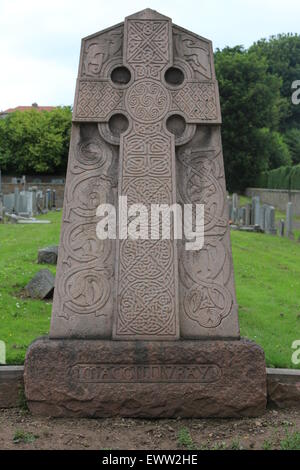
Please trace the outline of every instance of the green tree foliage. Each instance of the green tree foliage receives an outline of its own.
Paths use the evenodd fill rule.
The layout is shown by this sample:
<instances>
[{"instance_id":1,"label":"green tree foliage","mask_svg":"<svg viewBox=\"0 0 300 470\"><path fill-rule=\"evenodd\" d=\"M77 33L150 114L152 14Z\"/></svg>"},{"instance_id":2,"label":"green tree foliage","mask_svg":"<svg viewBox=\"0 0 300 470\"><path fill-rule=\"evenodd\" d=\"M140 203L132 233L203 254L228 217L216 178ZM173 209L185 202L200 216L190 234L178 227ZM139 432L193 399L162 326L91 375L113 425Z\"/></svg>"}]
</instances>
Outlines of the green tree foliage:
<instances>
[{"instance_id":1,"label":"green tree foliage","mask_svg":"<svg viewBox=\"0 0 300 470\"><path fill-rule=\"evenodd\" d=\"M72 113L70 107L56 108L49 112L41 112L34 109L22 112L17 111L0 120L0 166L4 171L22 174L31 173L41 173L45 172L50 173L65 171L67 162L70 134Z\"/></svg>"},{"instance_id":2,"label":"green tree foliage","mask_svg":"<svg viewBox=\"0 0 300 470\"><path fill-rule=\"evenodd\" d=\"M300 128L292 128L288 130L287 130L284 135L284 140L286 143L289 149L292 159L293 164L299 164L300 162Z\"/></svg>"},{"instance_id":3,"label":"green tree foliage","mask_svg":"<svg viewBox=\"0 0 300 470\"><path fill-rule=\"evenodd\" d=\"M242 190L247 186L254 184L259 173L273 167L291 163L288 147L277 131L284 106L284 102L280 95L282 82L279 77L268 72L267 58L253 50L245 50L240 45L236 47L219 50L215 53L216 72L219 83L223 121L223 129L222 133L227 185L229 190Z\"/></svg>"},{"instance_id":4,"label":"green tree foliage","mask_svg":"<svg viewBox=\"0 0 300 470\"><path fill-rule=\"evenodd\" d=\"M262 57L266 58L268 66L268 72L281 78L282 82L280 91L282 96L285 100L285 112L281 115L280 124L280 131L284 132L294 127L300 129L300 106L296 106L291 104L292 88L292 83L297 80L300 80L300 35L296 34L282 34L270 37L269 40L263 39L253 45L249 50L258 53Z\"/></svg>"},{"instance_id":5,"label":"green tree foliage","mask_svg":"<svg viewBox=\"0 0 300 470\"><path fill-rule=\"evenodd\" d=\"M284 111L280 117L279 130L283 135L284 140L288 147L294 164L300 163L300 106L293 105L291 99L293 91L292 84L295 81L300 80L300 35L296 34L280 34L282 35L272 36L269 40L263 39L254 44L249 51L254 51L261 56L266 58L268 65L268 72L276 76L281 78L282 82L281 89L281 95L285 102Z\"/></svg>"}]
</instances>

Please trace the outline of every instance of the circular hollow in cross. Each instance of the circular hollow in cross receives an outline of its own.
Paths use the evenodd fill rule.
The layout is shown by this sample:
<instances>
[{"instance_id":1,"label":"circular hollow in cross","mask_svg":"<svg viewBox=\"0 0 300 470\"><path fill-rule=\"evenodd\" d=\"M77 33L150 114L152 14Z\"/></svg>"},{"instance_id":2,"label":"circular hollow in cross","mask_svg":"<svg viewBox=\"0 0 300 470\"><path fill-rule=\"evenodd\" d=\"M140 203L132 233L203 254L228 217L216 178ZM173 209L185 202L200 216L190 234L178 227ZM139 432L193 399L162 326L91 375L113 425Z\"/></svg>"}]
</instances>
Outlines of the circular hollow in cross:
<instances>
[{"instance_id":1,"label":"circular hollow in cross","mask_svg":"<svg viewBox=\"0 0 300 470\"><path fill-rule=\"evenodd\" d=\"M126 116L120 113L116 114L114 114L109 120L108 124L110 131L111 132L113 136L118 137L128 129L129 124L128 120Z\"/></svg>"},{"instance_id":2,"label":"circular hollow in cross","mask_svg":"<svg viewBox=\"0 0 300 470\"><path fill-rule=\"evenodd\" d=\"M176 67L170 67L165 73L165 81L169 84L174 86L183 84L184 79L184 74L181 69L180 69Z\"/></svg>"},{"instance_id":3,"label":"circular hollow in cross","mask_svg":"<svg viewBox=\"0 0 300 470\"><path fill-rule=\"evenodd\" d=\"M111 73L111 79L113 82L114 83L120 85L125 85L130 82L131 76L130 70L123 66L119 66L114 69L113 70Z\"/></svg>"},{"instance_id":4,"label":"circular hollow in cross","mask_svg":"<svg viewBox=\"0 0 300 470\"><path fill-rule=\"evenodd\" d=\"M186 127L186 123L184 118L180 115L172 115L167 119L166 126L169 132L170 132L175 135L176 138L180 137L184 134Z\"/></svg>"}]
</instances>

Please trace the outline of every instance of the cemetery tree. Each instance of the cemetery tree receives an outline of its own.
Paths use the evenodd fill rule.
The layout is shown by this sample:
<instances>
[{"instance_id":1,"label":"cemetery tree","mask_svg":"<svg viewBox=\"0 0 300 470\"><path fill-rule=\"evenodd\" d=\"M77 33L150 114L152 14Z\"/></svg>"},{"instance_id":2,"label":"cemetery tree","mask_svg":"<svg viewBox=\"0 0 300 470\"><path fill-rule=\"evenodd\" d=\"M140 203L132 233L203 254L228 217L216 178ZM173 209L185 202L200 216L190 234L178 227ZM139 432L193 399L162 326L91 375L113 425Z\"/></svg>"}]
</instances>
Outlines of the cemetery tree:
<instances>
[{"instance_id":1,"label":"cemetery tree","mask_svg":"<svg viewBox=\"0 0 300 470\"><path fill-rule=\"evenodd\" d=\"M71 107L61 107L49 112L40 112L34 109L22 112L17 111L11 114L6 118L0 121L0 166L6 171L20 174L25 173L37 173L61 171L65 171L67 162L71 123Z\"/></svg>"},{"instance_id":2,"label":"cemetery tree","mask_svg":"<svg viewBox=\"0 0 300 470\"><path fill-rule=\"evenodd\" d=\"M236 47L219 50L215 54L217 78L219 82L223 123L223 143L227 185L229 190L241 190L254 183L257 174L271 167L290 163L289 153L284 143L275 132L278 128L282 107L284 103L280 95L281 79L268 73L268 65L266 59L254 51L245 51L241 45ZM276 164L271 161L276 154ZM284 147L284 153L280 152Z\"/></svg>"},{"instance_id":3,"label":"cemetery tree","mask_svg":"<svg viewBox=\"0 0 300 470\"><path fill-rule=\"evenodd\" d=\"M267 60L268 68L268 72L281 78L282 81L280 89L281 95L285 101L284 111L280 117L280 131L285 132L292 128L300 129L300 106L291 106L291 98L292 92L291 85L295 80L299 80L300 74L300 35L296 34L280 34L276 36L272 36L268 39L262 39L253 45L249 50L258 54Z\"/></svg>"},{"instance_id":4,"label":"cemetery tree","mask_svg":"<svg viewBox=\"0 0 300 470\"><path fill-rule=\"evenodd\" d=\"M272 36L268 39L263 39L255 43L250 49L266 59L268 64L268 72L281 78L282 82L280 90L283 99L285 103L280 118L279 130L283 133L285 142L287 145L291 154L293 164L298 164L300 161L300 106L293 106L291 102L292 89L291 88L293 82L300 79L300 35L296 34L281 34L276 36Z\"/></svg>"}]
</instances>

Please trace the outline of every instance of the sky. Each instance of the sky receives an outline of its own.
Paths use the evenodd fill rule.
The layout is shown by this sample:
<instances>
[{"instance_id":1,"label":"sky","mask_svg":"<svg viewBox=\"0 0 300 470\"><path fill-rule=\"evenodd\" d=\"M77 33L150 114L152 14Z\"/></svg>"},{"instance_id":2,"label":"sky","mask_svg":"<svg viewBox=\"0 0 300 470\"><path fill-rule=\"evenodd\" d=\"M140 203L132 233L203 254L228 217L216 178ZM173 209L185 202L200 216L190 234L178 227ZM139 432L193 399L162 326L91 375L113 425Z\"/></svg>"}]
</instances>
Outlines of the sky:
<instances>
[{"instance_id":1,"label":"sky","mask_svg":"<svg viewBox=\"0 0 300 470\"><path fill-rule=\"evenodd\" d=\"M261 38L280 33L300 33L300 0L135 0L0 0L0 110L21 105L31 105L34 101L41 105L73 105L75 86L78 67L81 38L123 21L124 17L146 8L152 8L172 18L174 23L212 40L215 49L241 44L247 47Z\"/></svg>"}]
</instances>

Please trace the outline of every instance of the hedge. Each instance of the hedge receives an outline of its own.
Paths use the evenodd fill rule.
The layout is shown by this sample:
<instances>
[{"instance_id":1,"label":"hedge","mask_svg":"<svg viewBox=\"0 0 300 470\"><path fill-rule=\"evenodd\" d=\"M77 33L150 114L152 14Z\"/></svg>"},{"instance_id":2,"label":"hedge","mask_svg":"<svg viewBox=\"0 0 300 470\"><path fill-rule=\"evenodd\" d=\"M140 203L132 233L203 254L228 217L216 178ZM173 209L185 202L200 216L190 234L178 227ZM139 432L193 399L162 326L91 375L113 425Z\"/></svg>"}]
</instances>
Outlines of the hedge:
<instances>
[{"instance_id":1,"label":"hedge","mask_svg":"<svg viewBox=\"0 0 300 470\"><path fill-rule=\"evenodd\" d=\"M300 164L295 166L283 166L276 169L264 172L259 175L256 181L256 185L255 186L260 188L275 189L300 190Z\"/></svg>"}]
</instances>

